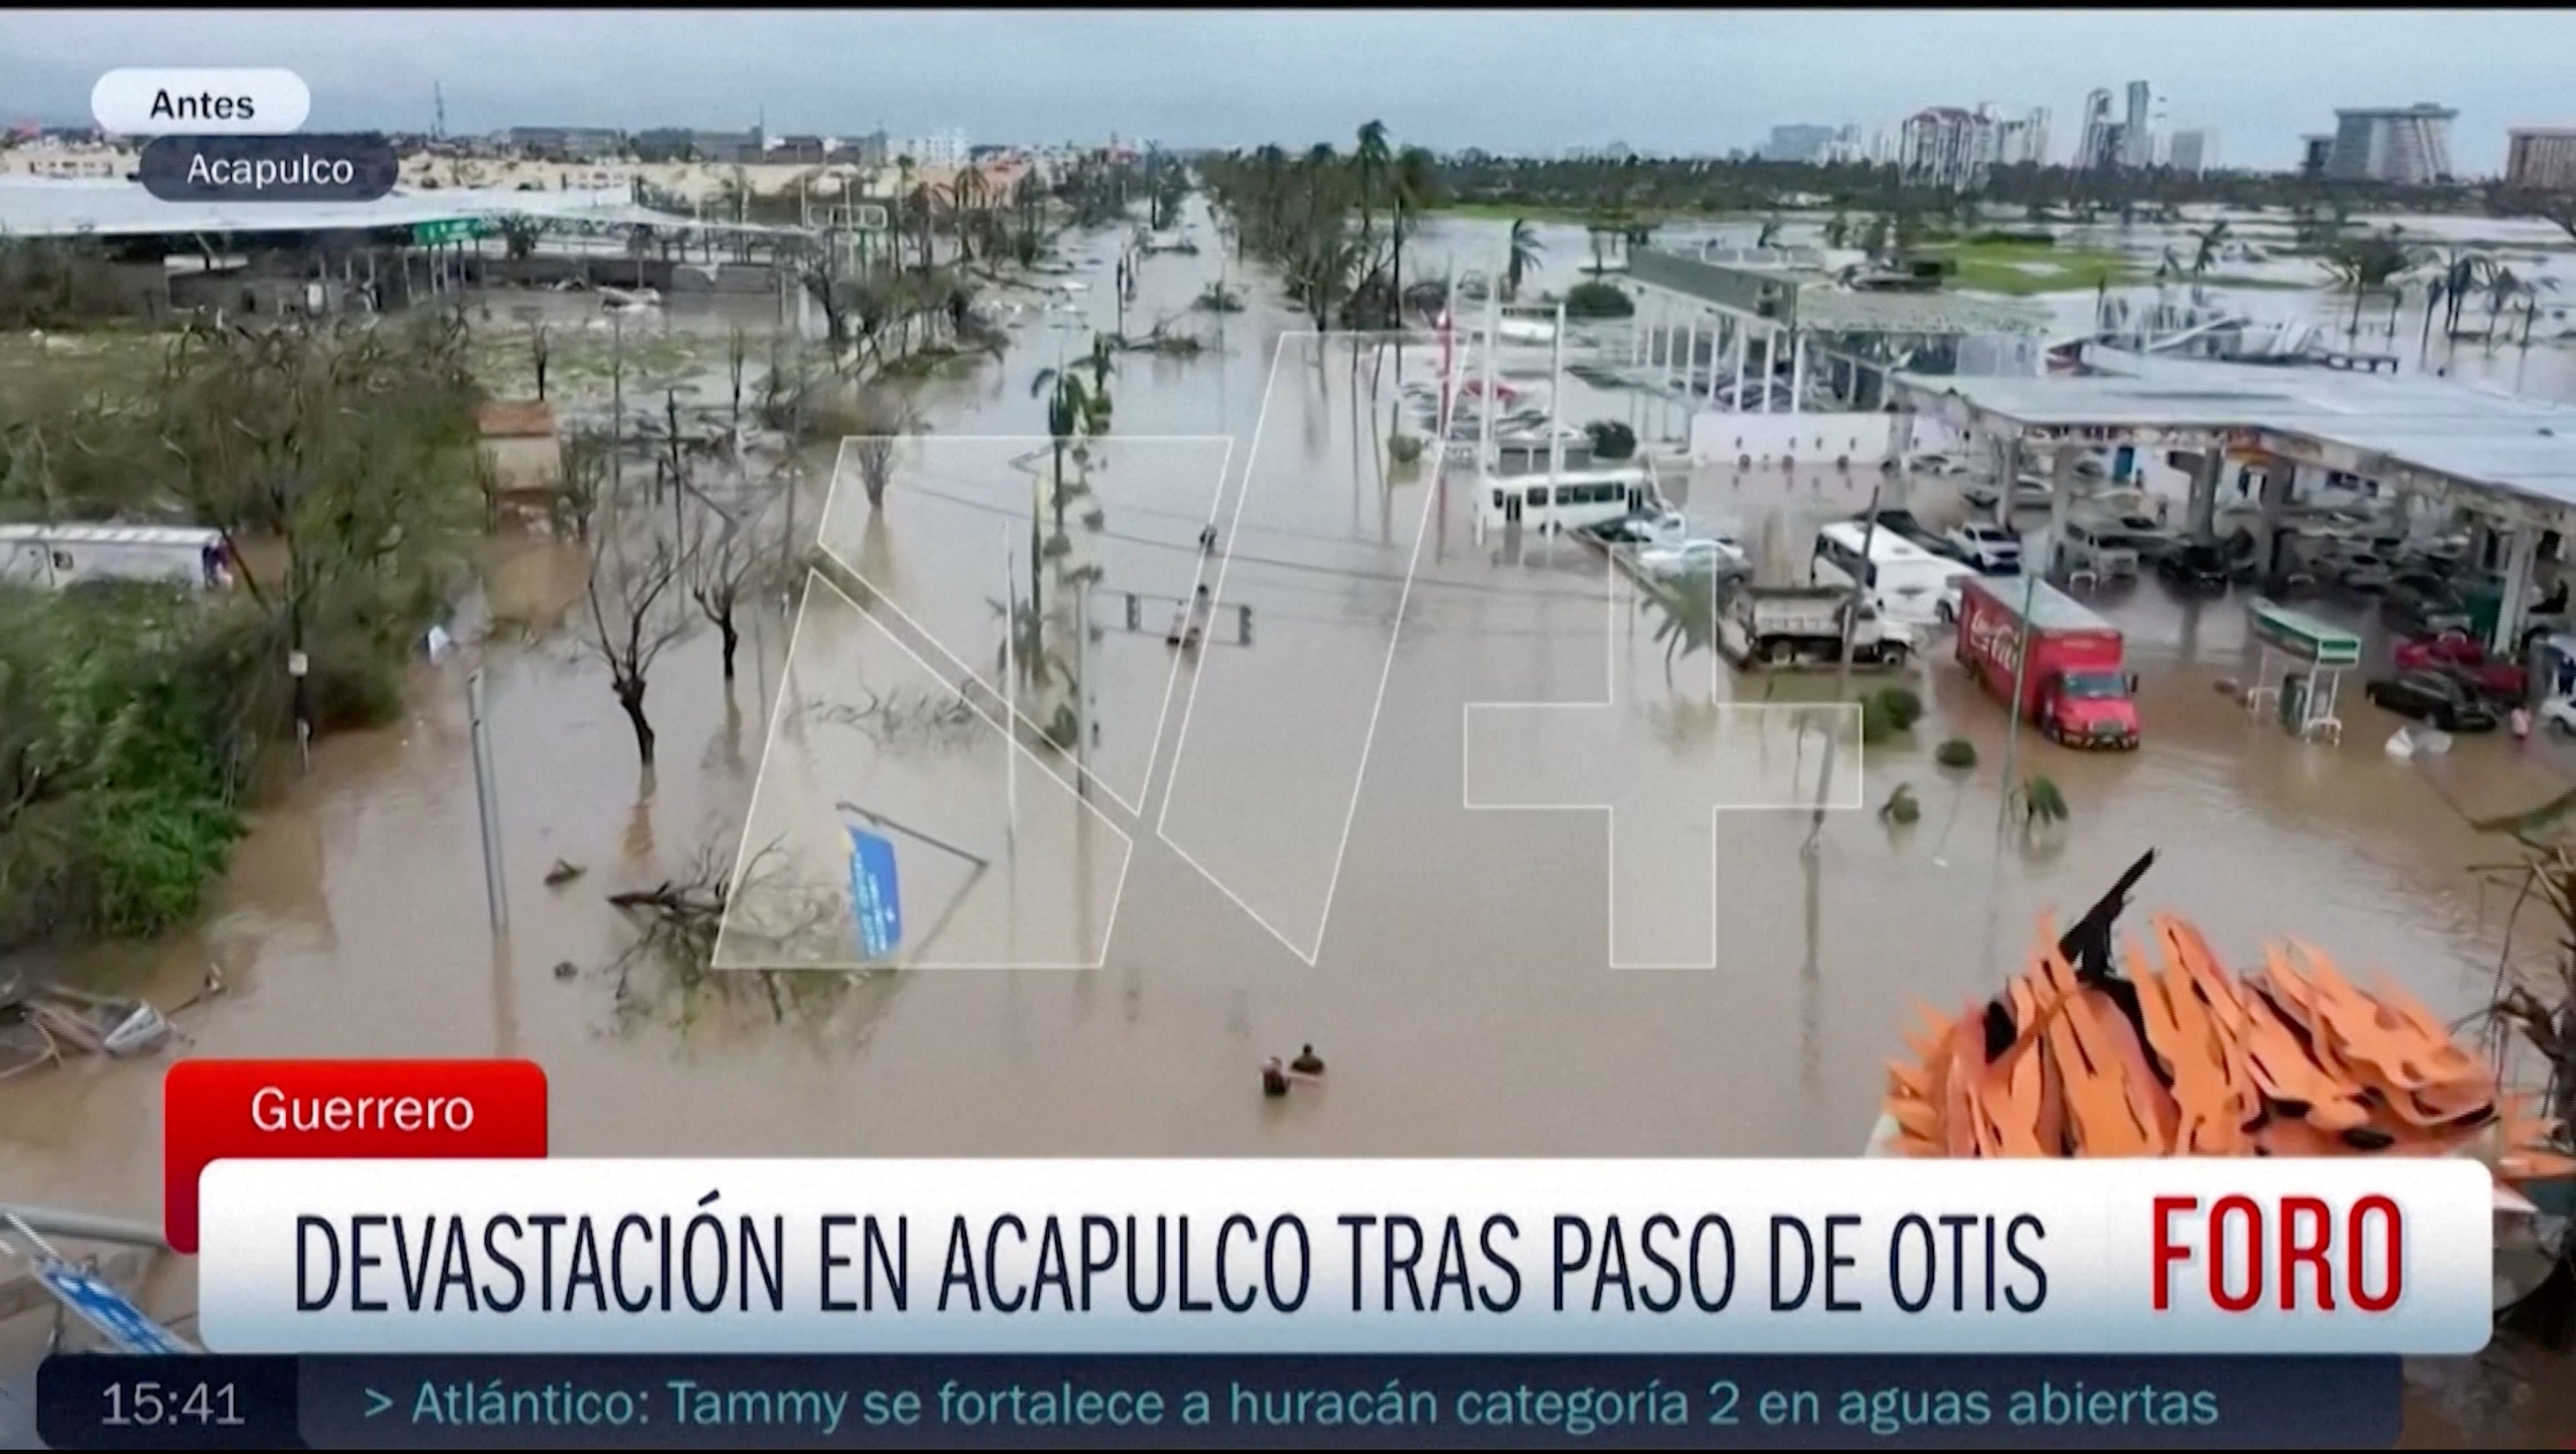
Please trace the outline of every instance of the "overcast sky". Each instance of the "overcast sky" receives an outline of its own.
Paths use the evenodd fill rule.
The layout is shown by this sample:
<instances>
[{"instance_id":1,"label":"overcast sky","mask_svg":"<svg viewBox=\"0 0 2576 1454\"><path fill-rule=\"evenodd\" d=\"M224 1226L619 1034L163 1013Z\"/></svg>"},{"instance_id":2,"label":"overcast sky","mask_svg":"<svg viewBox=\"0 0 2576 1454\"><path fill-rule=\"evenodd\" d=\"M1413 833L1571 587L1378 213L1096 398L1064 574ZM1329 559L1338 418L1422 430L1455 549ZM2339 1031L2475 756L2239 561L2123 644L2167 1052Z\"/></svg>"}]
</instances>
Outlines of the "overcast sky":
<instances>
[{"instance_id":1,"label":"overcast sky","mask_svg":"<svg viewBox=\"0 0 2576 1454\"><path fill-rule=\"evenodd\" d=\"M747 126L764 110L772 133L965 130L975 142L1147 137L1173 146L1337 142L1374 116L1406 143L1547 154L1619 141L1650 152L1713 153L1757 146L1776 123L1889 123L1925 104L2050 107L2055 160L2069 153L2084 92L2146 77L2168 92L2172 126L2217 128L2228 164L2287 166L2303 132L2331 130L2333 108L2436 101L2456 108L2454 162L2467 173L2500 171L2507 125L2576 123L2576 13L2544 11L1772 11L1749 13L1475 11L1253 12L265 11L17 11L0 15L0 119L83 120L96 76L118 66L284 66L304 76L315 98L307 129L428 129L434 83L443 84L451 131L540 124Z\"/></svg>"}]
</instances>

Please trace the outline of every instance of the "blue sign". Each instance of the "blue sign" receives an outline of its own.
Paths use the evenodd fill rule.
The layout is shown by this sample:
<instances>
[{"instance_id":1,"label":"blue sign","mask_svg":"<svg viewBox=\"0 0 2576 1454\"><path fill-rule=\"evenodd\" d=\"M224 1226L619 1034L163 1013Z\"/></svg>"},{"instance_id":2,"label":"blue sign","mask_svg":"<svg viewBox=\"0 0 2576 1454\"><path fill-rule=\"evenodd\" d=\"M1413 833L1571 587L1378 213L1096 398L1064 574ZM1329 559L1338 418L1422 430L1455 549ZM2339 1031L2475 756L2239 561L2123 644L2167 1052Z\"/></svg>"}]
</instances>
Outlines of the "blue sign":
<instances>
[{"instance_id":1,"label":"blue sign","mask_svg":"<svg viewBox=\"0 0 2576 1454\"><path fill-rule=\"evenodd\" d=\"M902 921L895 849L890 839L855 827L848 829L852 845L850 883L860 956L866 960L878 960L890 955L902 941Z\"/></svg>"},{"instance_id":2,"label":"blue sign","mask_svg":"<svg viewBox=\"0 0 2576 1454\"><path fill-rule=\"evenodd\" d=\"M37 1275L50 1293L114 1344L120 1352L132 1354L193 1354L199 1351L149 1318L116 1288L95 1273L57 1260L40 1262Z\"/></svg>"}]
</instances>

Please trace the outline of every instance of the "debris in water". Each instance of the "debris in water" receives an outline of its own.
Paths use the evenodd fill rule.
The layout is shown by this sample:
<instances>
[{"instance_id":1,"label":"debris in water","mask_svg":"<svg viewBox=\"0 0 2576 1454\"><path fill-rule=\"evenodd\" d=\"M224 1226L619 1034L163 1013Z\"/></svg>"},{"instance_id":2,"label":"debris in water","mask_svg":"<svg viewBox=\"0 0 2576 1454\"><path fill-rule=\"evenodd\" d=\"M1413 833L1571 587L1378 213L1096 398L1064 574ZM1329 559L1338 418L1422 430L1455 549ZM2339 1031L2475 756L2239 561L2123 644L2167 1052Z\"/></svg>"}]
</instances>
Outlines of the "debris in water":
<instances>
[{"instance_id":1,"label":"debris in water","mask_svg":"<svg viewBox=\"0 0 2576 1454\"><path fill-rule=\"evenodd\" d=\"M575 961L563 960L554 965L552 973L557 980L567 981L576 978L580 971Z\"/></svg>"},{"instance_id":2,"label":"debris in water","mask_svg":"<svg viewBox=\"0 0 2576 1454\"><path fill-rule=\"evenodd\" d=\"M559 857L544 876L543 882L549 887L558 887L581 876L586 872L586 868Z\"/></svg>"},{"instance_id":3,"label":"debris in water","mask_svg":"<svg viewBox=\"0 0 2576 1454\"><path fill-rule=\"evenodd\" d=\"M1908 1037L1913 1056L1890 1064L1884 1116L1870 1150L1929 1157L2240 1155L2470 1154L2487 1161L2501 1182L2524 1185L2576 1176L2576 1162L2553 1147L2554 1124L2500 1085L2496 1072L2410 995L2391 984L2366 992L2349 983L2322 952L2297 942L2269 947L2263 969L2230 972L2194 926L2174 915L2154 915L2146 945L2129 944L2125 972L2111 962L2112 928L2131 877L2061 938L2044 925L2026 970L1995 1000L1950 1019L1924 1011L1928 1030Z\"/></svg>"}]
</instances>

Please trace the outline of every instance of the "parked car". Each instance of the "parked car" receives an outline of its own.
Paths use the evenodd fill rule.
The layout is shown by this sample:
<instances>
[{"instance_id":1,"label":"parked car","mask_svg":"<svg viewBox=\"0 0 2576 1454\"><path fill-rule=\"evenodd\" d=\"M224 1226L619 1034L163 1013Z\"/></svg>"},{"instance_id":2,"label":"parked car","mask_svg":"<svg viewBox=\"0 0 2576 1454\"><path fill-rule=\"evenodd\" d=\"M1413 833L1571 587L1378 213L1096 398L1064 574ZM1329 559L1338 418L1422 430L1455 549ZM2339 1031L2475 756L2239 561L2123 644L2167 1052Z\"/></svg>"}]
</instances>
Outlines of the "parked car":
<instances>
[{"instance_id":1,"label":"parked car","mask_svg":"<svg viewBox=\"0 0 2576 1454\"><path fill-rule=\"evenodd\" d=\"M2018 534L2007 527L1988 522L1970 521L1952 529L1942 540L1949 553L1988 575L2014 575L2020 572L2022 564L2022 542Z\"/></svg>"},{"instance_id":2,"label":"parked car","mask_svg":"<svg viewBox=\"0 0 2576 1454\"><path fill-rule=\"evenodd\" d=\"M2012 508L2016 510L2047 508L2051 498L2051 492L2047 483L2024 478L2013 485ZM1994 481L1988 478L1962 487L1961 495L1966 502L1979 509L1991 511L2001 498L2000 490Z\"/></svg>"},{"instance_id":3,"label":"parked car","mask_svg":"<svg viewBox=\"0 0 2576 1454\"><path fill-rule=\"evenodd\" d=\"M1903 538L1914 539L1929 533L1911 510L1902 508L1881 508L1873 514L1866 512L1852 516L1854 521L1866 526L1874 520L1879 529L1889 531Z\"/></svg>"},{"instance_id":4,"label":"parked car","mask_svg":"<svg viewBox=\"0 0 2576 1454\"><path fill-rule=\"evenodd\" d=\"M2465 683L2439 672L2418 670L2370 680L2365 689L2366 699L2383 709L2454 733L2491 731L2499 725L2497 715L2481 702Z\"/></svg>"},{"instance_id":5,"label":"parked car","mask_svg":"<svg viewBox=\"0 0 2576 1454\"><path fill-rule=\"evenodd\" d=\"M2412 570L2397 573L2381 596L2380 611L2383 623L2399 637L2433 636L2449 630L2466 631L2472 621L2465 596L2447 577L2430 571Z\"/></svg>"},{"instance_id":6,"label":"parked car","mask_svg":"<svg viewBox=\"0 0 2576 1454\"><path fill-rule=\"evenodd\" d=\"M1701 537L1669 545L1648 546L1637 557L1638 566L1650 575L1665 579L1698 576L1733 576L1745 573L1748 561L1741 549L1731 541L1713 537Z\"/></svg>"},{"instance_id":7,"label":"parked car","mask_svg":"<svg viewBox=\"0 0 2576 1454\"><path fill-rule=\"evenodd\" d=\"M1686 536L1687 525L1679 511L1663 510L1640 512L1581 527L1581 531L1609 543L1639 545L1677 542Z\"/></svg>"},{"instance_id":8,"label":"parked car","mask_svg":"<svg viewBox=\"0 0 2576 1454\"><path fill-rule=\"evenodd\" d=\"M2521 663L2491 655L2483 645L2464 631L2449 631L2401 643L2394 652L2394 661L2399 670L2437 672L2454 677L2486 696L2519 703L2527 692L2527 671Z\"/></svg>"},{"instance_id":9,"label":"parked car","mask_svg":"<svg viewBox=\"0 0 2576 1454\"><path fill-rule=\"evenodd\" d=\"M2392 577L2388 562L2375 552L2365 548L2339 551L2320 562L2320 573L2345 590L2365 594L2373 594L2386 590Z\"/></svg>"},{"instance_id":10,"label":"parked car","mask_svg":"<svg viewBox=\"0 0 2576 1454\"><path fill-rule=\"evenodd\" d=\"M2190 541L2159 557L2155 564L2156 574L2170 584L2189 593L2223 594L2229 589L2231 573L2230 562L2223 548L2212 542Z\"/></svg>"}]
</instances>

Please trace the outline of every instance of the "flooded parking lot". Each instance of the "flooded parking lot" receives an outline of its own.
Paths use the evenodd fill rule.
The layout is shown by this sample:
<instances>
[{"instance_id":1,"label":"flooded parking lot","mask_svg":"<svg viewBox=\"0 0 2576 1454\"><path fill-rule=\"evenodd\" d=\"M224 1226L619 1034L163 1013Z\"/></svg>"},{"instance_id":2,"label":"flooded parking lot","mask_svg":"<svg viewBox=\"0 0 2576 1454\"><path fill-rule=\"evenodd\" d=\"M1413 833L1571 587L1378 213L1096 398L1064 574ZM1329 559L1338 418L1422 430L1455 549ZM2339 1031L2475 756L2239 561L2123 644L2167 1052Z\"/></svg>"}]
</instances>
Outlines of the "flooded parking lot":
<instances>
[{"instance_id":1,"label":"flooded parking lot","mask_svg":"<svg viewBox=\"0 0 2576 1454\"><path fill-rule=\"evenodd\" d=\"M2101 599L2142 679L2140 750L2087 756L2024 739L2013 751L2062 785L2073 820L2036 838L2003 821L2007 720L1936 644L1907 672L1930 717L1839 766L1817 853L1805 855L1825 729L1775 709L1830 694L1828 679L1736 676L1701 654L1673 669L1623 578L1579 544L1476 532L1465 493L1430 469L1388 471L1375 442L1396 376L1371 346L1312 335L1256 282L1247 313L1195 320L1211 354L1117 360L1117 426L1095 471L1097 793L1076 799L1062 762L1010 749L984 709L951 731L873 734L832 709L952 699L969 676L996 679L1005 581L1026 576L1032 454L1046 442L1030 379L1055 353L1033 321L1001 365L924 388L932 430L909 447L883 509L868 508L838 454L817 540L869 590L809 589L799 615L764 601L729 688L705 633L669 653L652 678L662 768L643 777L603 674L561 639L485 656L510 900L507 934L487 933L460 662L420 666L402 725L321 742L311 774L263 811L201 926L163 943L98 955L102 973L169 992L220 964L233 991L186 1025L199 1056L531 1056L549 1071L554 1147L575 1155L1851 1155L1915 1001L1951 1008L1988 994L2047 912L2078 913L2144 850L2160 852L2140 902L2188 914L2233 958L2287 933L2400 979L2446 1014L2477 1003L2503 949L2503 905L2480 897L2469 867L2495 853L2447 805L2496 813L2540 802L2564 782L2544 753L2497 737L2415 764L2380 750L2395 721L2348 697L2343 743L2298 743L2218 690L2251 676L2243 596L2182 602L2151 581ZM954 914L920 970L789 983L616 964L634 929L599 901L780 840L828 892L848 800L1005 866L980 875L923 865L915 915ZM0 1116L13 1189L33 1199L146 1216L159 1207L158 1069L85 1061L11 1085ZM1665 478L1692 513L1739 523L1776 573L1794 570L1816 525L1866 506L1875 472L1722 471ZM578 592L582 565L565 546L496 546L495 591L538 620ZM1162 634L1169 606L1201 586L1252 615L1250 643L1210 641L1179 667ZM1150 260L1131 317L1176 317L1229 260L1207 253ZM1258 1095L1253 1066L1306 1042L1333 1060L1330 1089L1277 1101ZM2430 1440L2459 1420L2558 1416L2438 1388L2421 1411ZM1920 823L1893 829L1870 812L1901 782L1924 801ZM1955 734L1979 748L1972 774L1936 768L1931 747ZM1616 963L1696 963L1704 881L1709 967L1645 972ZM540 881L557 859L587 870L561 888ZM1225 559L1202 556L1198 535L1214 520Z\"/></svg>"}]
</instances>

